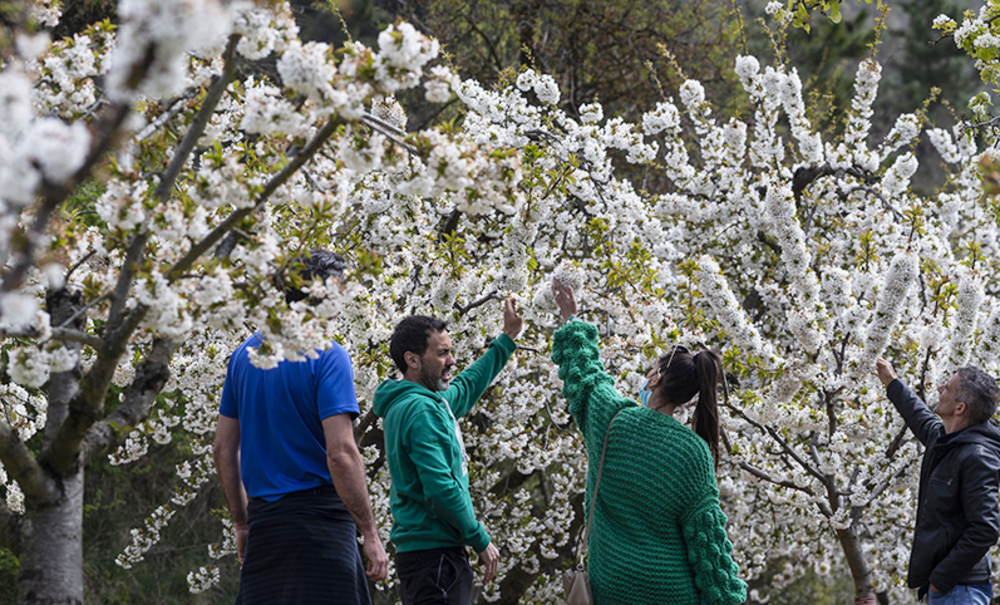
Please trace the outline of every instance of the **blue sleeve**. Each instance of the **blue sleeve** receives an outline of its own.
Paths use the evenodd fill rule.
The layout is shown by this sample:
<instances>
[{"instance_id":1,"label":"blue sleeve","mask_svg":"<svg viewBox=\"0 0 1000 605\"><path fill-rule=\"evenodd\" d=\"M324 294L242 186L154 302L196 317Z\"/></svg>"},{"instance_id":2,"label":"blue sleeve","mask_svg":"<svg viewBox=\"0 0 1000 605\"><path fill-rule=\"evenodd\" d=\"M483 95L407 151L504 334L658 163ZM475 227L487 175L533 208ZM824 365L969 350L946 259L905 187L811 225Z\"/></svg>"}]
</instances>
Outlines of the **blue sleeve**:
<instances>
[{"instance_id":1,"label":"blue sleeve","mask_svg":"<svg viewBox=\"0 0 1000 605\"><path fill-rule=\"evenodd\" d=\"M220 415L235 419L239 419L235 389L233 384L234 360L237 353L244 350L242 347L236 350L229 360L227 367L227 372L225 377L219 409Z\"/></svg>"},{"instance_id":2,"label":"blue sleeve","mask_svg":"<svg viewBox=\"0 0 1000 605\"><path fill-rule=\"evenodd\" d=\"M350 356L340 345L333 343L332 347L321 353L316 365L316 373L317 387L316 391L317 405L320 420L342 413L351 413L353 418L357 418L360 412L354 388L353 374Z\"/></svg>"}]
</instances>

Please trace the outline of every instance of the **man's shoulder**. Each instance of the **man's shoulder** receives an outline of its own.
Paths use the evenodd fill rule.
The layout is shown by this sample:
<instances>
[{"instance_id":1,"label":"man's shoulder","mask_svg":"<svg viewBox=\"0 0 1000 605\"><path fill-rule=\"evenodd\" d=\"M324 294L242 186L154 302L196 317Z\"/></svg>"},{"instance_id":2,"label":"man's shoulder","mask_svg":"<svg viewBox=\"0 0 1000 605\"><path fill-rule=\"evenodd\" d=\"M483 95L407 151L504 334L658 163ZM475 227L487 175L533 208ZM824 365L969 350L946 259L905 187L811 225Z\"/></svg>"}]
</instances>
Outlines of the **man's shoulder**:
<instances>
[{"instance_id":1,"label":"man's shoulder","mask_svg":"<svg viewBox=\"0 0 1000 605\"><path fill-rule=\"evenodd\" d=\"M986 466L1000 472L1000 429L990 421L969 428L967 437L959 445L956 452L963 462L968 465Z\"/></svg>"}]
</instances>

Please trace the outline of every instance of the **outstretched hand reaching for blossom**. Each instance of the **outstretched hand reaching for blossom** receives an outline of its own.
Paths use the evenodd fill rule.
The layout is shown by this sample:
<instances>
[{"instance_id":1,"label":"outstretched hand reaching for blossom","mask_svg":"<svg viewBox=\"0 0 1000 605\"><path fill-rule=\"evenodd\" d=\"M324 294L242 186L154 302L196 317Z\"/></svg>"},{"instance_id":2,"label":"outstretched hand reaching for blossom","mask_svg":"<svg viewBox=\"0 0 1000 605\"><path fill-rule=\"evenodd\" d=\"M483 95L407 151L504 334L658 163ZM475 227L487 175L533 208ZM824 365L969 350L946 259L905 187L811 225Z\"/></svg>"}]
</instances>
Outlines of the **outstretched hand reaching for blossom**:
<instances>
[{"instance_id":1,"label":"outstretched hand reaching for blossom","mask_svg":"<svg viewBox=\"0 0 1000 605\"><path fill-rule=\"evenodd\" d=\"M552 289L556 302L559 307L561 316L564 323L577 314L577 305L572 287L563 284L557 277L552 277Z\"/></svg>"}]
</instances>

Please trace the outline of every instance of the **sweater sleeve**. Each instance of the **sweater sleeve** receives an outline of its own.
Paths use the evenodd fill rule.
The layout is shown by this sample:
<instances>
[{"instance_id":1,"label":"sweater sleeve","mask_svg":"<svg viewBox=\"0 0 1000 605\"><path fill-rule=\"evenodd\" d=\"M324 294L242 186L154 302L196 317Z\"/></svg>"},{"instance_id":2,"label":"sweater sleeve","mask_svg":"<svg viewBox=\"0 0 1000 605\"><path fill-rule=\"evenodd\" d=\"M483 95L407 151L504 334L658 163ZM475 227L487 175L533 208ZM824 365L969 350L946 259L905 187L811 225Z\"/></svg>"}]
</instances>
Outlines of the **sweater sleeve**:
<instances>
[{"instance_id":1,"label":"sweater sleeve","mask_svg":"<svg viewBox=\"0 0 1000 605\"><path fill-rule=\"evenodd\" d=\"M638 405L633 401L623 397L615 391L612 377L608 375L600 359L597 327L581 321L570 321L554 334L552 359L559 367L559 377L564 381L563 394L569 403L569 411L588 443L603 442L603 437L612 417L622 408Z\"/></svg>"},{"instance_id":2,"label":"sweater sleeve","mask_svg":"<svg viewBox=\"0 0 1000 605\"><path fill-rule=\"evenodd\" d=\"M454 378L449 389L442 394L455 416L461 417L468 413L506 364L517 347L516 343L506 334L501 333L498 337L493 340L485 354Z\"/></svg>"},{"instance_id":3,"label":"sweater sleeve","mask_svg":"<svg viewBox=\"0 0 1000 605\"><path fill-rule=\"evenodd\" d=\"M696 586L701 596L701 602L707 605L733 605L746 601L746 585L738 576L739 570L731 555L733 547L726 534L727 519L720 506L713 467L707 448L703 448L703 456L697 456L688 467L687 483L692 486L701 486L680 519L689 563L694 574Z\"/></svg>"},{"instance_id":4,"label":"sweater sleeve","mask_svg":"<svg viewBox=\"0 0 1000 605\"><path fill-rule=\"evenodd\" d=\"M725 526L727 519L720 507L716 497L712 495L705 498L685 519L683 525L683 535L687 547L688 559L695 576L695 583L704 603L708 605L732 605L746 601L746 585L738 576L738 567L731 557L732 545L727 537Z\"/></svg>"}]
</instances>

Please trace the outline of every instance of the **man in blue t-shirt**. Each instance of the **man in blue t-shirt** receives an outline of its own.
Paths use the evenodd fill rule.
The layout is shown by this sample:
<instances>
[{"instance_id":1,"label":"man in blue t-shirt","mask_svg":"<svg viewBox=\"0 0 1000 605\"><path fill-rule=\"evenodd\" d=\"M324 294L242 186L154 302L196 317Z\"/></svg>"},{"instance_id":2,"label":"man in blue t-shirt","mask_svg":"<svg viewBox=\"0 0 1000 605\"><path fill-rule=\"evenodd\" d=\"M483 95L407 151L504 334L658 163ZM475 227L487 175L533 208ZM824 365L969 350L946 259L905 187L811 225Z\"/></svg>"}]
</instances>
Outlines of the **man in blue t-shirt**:
<instances>
[{"instance_id":1,"label":"man in blue t-shirt","mask_svg":"<svg viewBox=\"0 0 1000 605\"><path fill-rule=\"evenodd\" d=\"M359 413L349 354L335 342L315 358L300 362L283 361L275 368L265 371L250 364L249 350L262 344L259 332L237 347L229 361L219 412L214 451L216 467L236 530L238 559L243 563L237 605L328 603L370 605L366 576L379 581L388 576L388 559L380 539L368 498L364 465L354 439L352 423ZM340 276L344 266L342 257L324 250L313 250L302 262L305 266L298 275L303 283ZM288 302L306 299L306 294L295 286L285 288ZM359 529L364 538L365 568L358 550L356 536Z\"/></svg>"}]
</instances>

